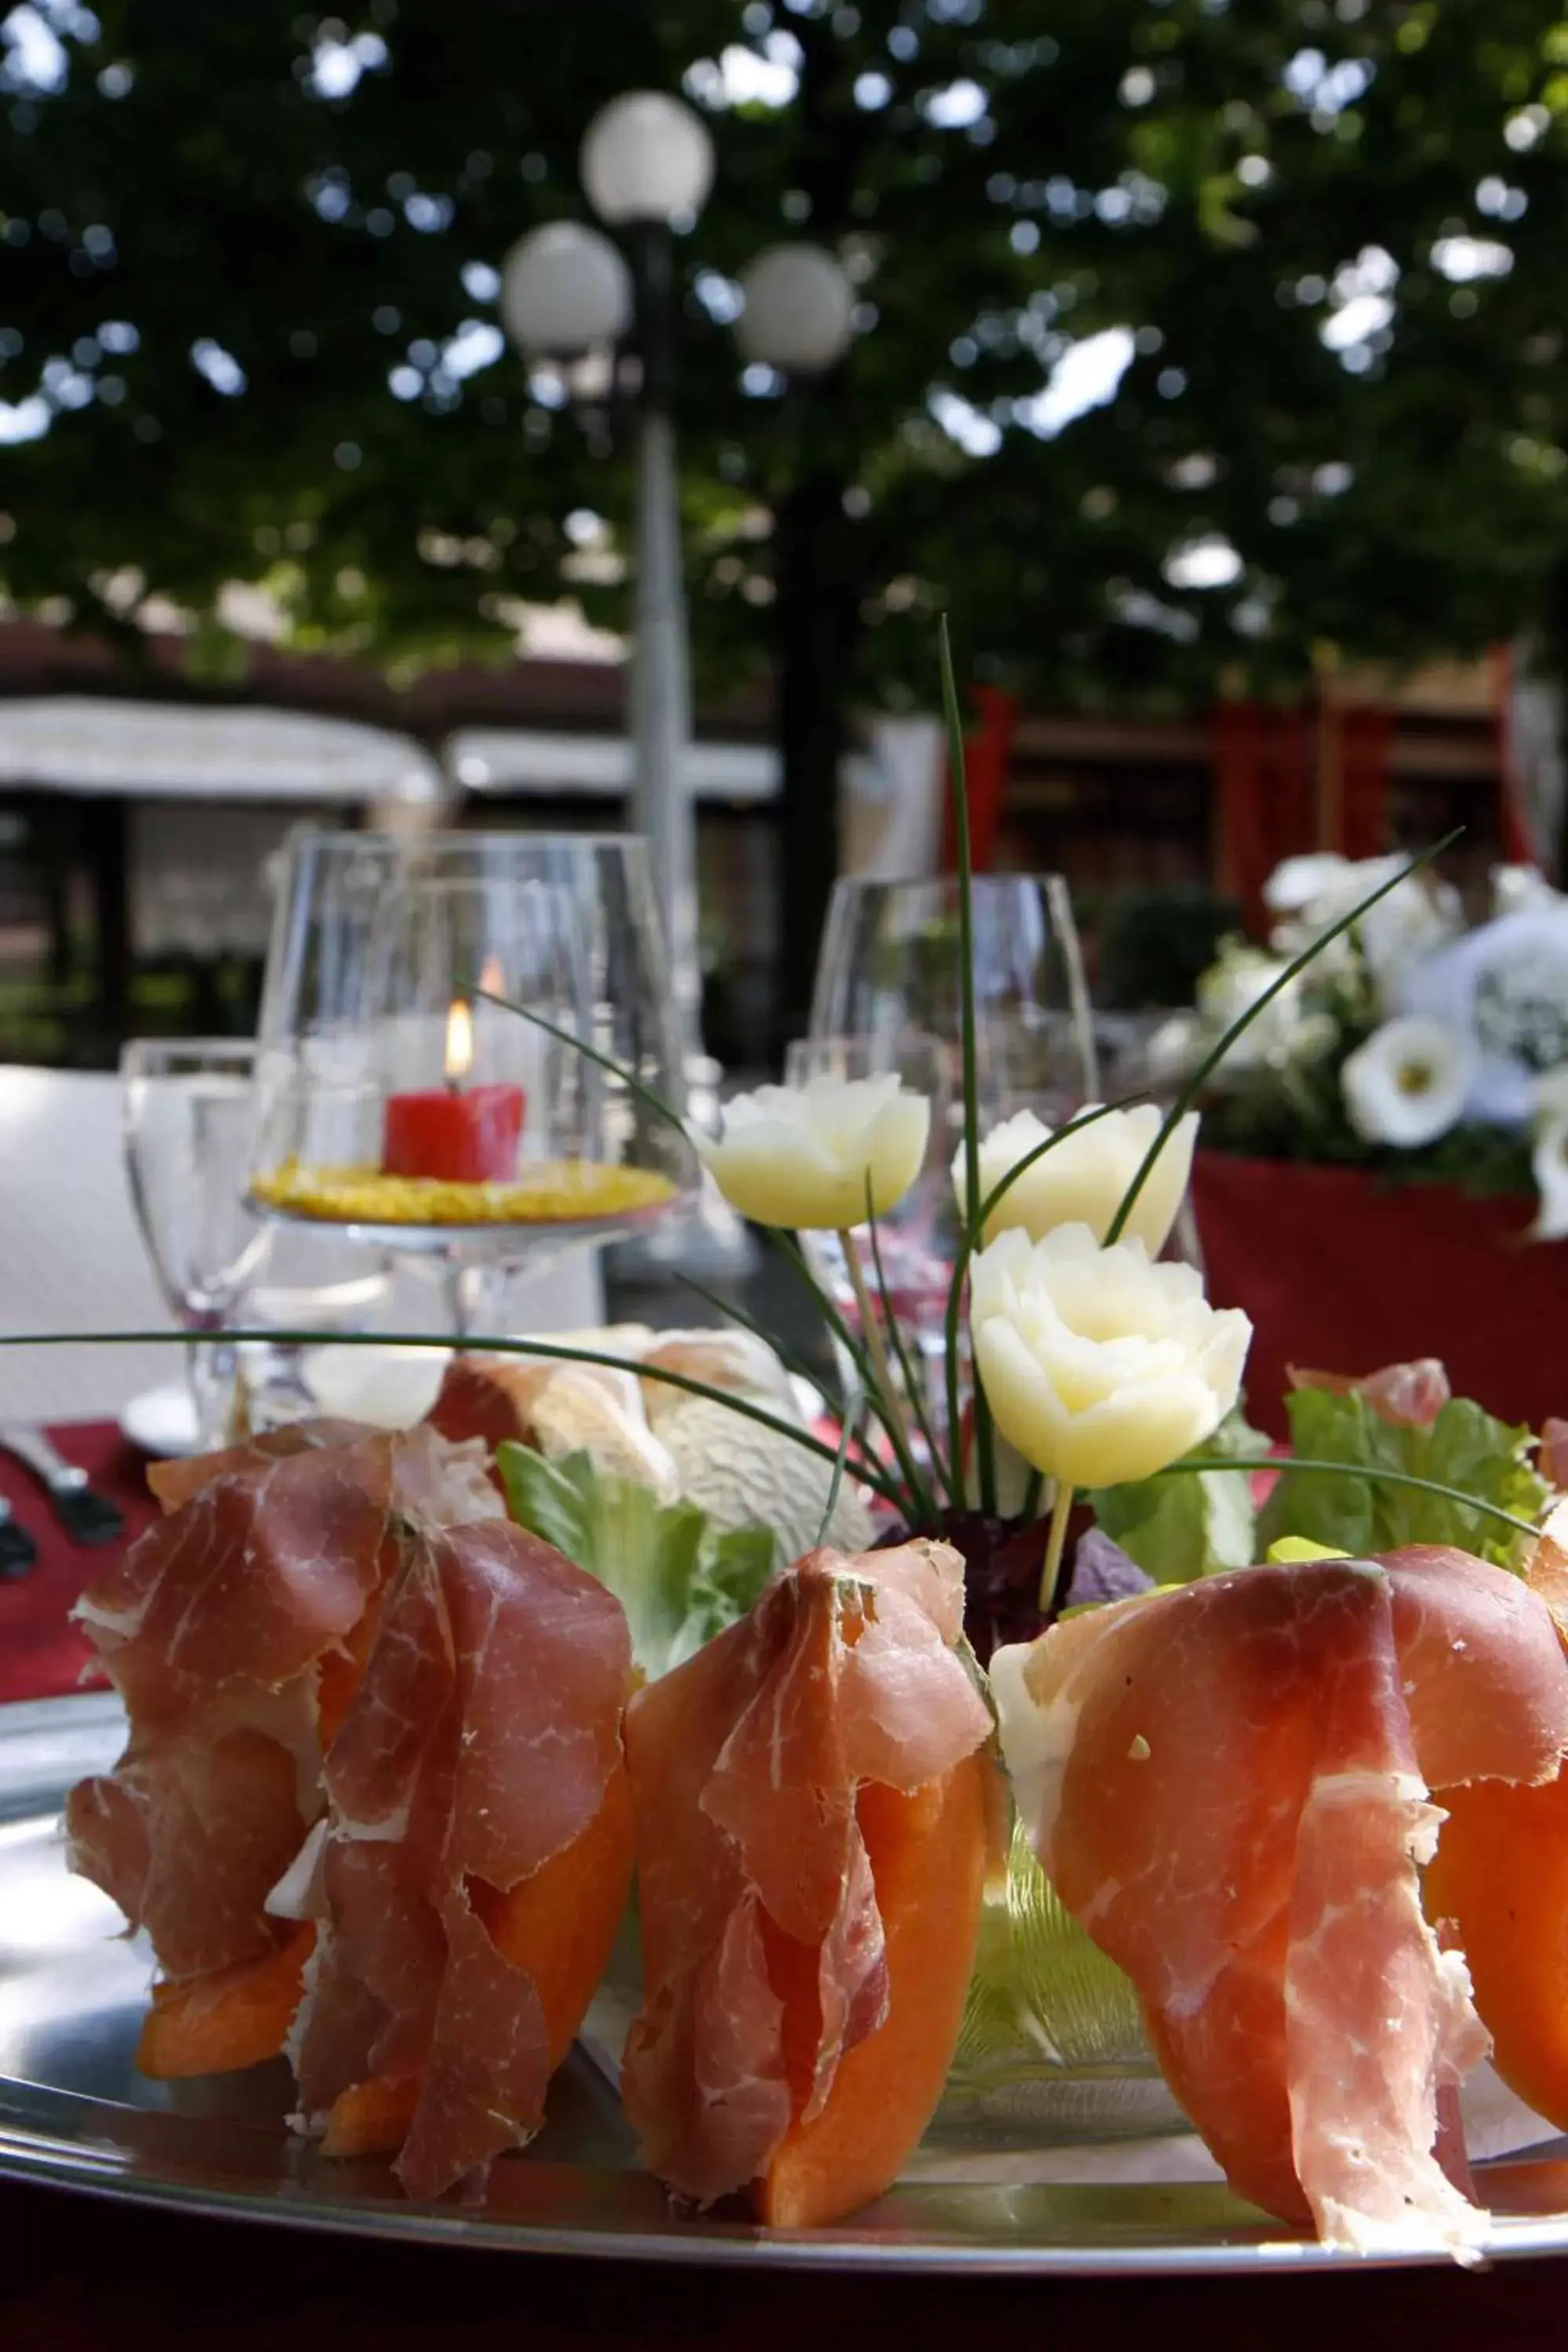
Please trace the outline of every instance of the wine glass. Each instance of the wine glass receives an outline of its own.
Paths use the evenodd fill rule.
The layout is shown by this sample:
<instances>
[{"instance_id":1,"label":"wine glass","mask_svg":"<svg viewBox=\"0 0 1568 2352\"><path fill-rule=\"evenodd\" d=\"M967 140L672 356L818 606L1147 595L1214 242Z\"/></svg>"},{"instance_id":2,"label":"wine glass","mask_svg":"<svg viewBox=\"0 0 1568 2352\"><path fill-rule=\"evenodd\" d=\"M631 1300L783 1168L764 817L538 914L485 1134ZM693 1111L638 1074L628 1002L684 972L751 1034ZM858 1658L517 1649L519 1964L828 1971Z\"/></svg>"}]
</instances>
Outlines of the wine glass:
<instances>
[{"instance_id":1,"label":"wine glass","mask_svg":"<svg viewBox=\"0 0 1568 2352\"><path fill-rule=\"evenodd\" d=\"M129 1041L122 1050L123 1133L132 1200L153 1268L173 1312L192 1339L186 1360L200 1451L210 1450L225 1443L237 1371L233 1343L195 1339L230 1326L268 1253L269 1233L246 1203L253 1136L252 1081L256 1049L251 1042L185 1038Z\"/></svg>"},{"instance_id":2,"label":"wine glass","mask_svg":"<svg viewBox=\"0 0 1568 2352\"><path fill-rule=\"evenodd\" d=\"M332 835L302 828L289 845L263 992L258 1078L261 1109L252 1191L272 1215L337 1225L366 1245L425 1258L444 1275L454 1337L499 1327L501 1288L511 1271L555 1252L642 1229L691 1205L698 1165L684 1129L653 1107L654 1097L679 1114L681 1076L674 1010L642 842L619 836L510 834Z\"/></svg>"},{"instance_id":3,"label":"wine glass","mask_svg":"<svg viewBox=\"0 0 1568 2352\"><path fill-rule=\"evenodd\" d=\"M261 1429L317 1415L324 1410L312 1377L313 1342L282 1336L300 1332L361 1331L389 1298L393 1284L393 1260L359 1250L337 1229L272 1223L268 1255L244 1305L245 1321L252 1330L269 1334L243 1349L247 1412L252 1427Z\"/></svg>"},{"instance_id":4,"label":"wine glass","mask_svg":"<svg viewBox=\"0 0 1568 2352\"><path fill-rule=\"evenodd\" d=\"M960 889L956 877L889 881L846 877L835 884L816 976L808 1045L814 1049L852 1037L866 1070L897 1067L900 1040L917 1036L940 1039L945 1063L935 1097L928 1168L915 1190L920 1204L911 1210L928 1264L920 1292L900 1304L922 1360L932 1431L946 1432L945 1303L956 1260L959 1232L950 1170L963 1136ZM1068 888L1058 875L1005 875L972 878L975 1121L981 1136L1025 1108L1058 1128L1099 1093L1095 1039ZM961 1396L970 1385L966 1355L959 1369ZM959 1345L967 1350L967 1323L962 1321ZM815 1249L820 1280L826 1257Z\"/></svg>"},{"instance_id":5,"label":"wine glass","mask_svg":"<svg viewBox=\"0 0 1568 2352\"><path fill-rule=\"evenodd\" d=\"M926 1153L917 1178L897 1205L876 1219L874 1250L869 1226L858 1223L846 1237L857 1261L853 1269L846 1263L844 1241L836 1233L810 1232L800 1234L804 1253L821 1288L852 1330L862 1331L861 1297L868 1298L893 1385L908 1402L897 1337L910 1351L918 1393L910 1440L919 1454L927 1452L920 1433L921 1415L935 1430L943 1417L944 1323L957 1242L956 1207L947 1160L953 1056L945 1041L913 1029L874 1037L815 1037L795 1041L787 1048L784 1076L791 1087L804 1087L824 1076L852 1082L893 1074L911 1091L924 1095L932 1106ZM845 1386L854 1386L855 1371L836 1339L835 1349Z\"/></svg>"},{"instance_id":6,"label":"wine glass","mask_svg":"<svg viewBox=\"0 0 1568 2352\"><path fill-rule=\"evenodd\" d=\"M1068 887L1056 875L977 876L971 880L976 1080L982 1120L986 1126L1026 1106L1055 1126L1095 1096L1098 1081L1094 1034ZM811 1036L893 1037L913 1029L961 1046L961 919L959 882L948 877L888 881L845 877L835 884L817 971L810 1022ZM951 1116L963 1120L962 1088Z\"/></svg>"},{"instance_id":7,"label":"wine glass","mask_svg":"<svg viewBox=\"0 0 1568 2352\"><path fill-rule=\"evenodd\" d=\"M1160 1008L1130 1012L1097 1012L1095 1022L1097 1046L1107 1099L1117 1100L1141 1097L1152 1101L1164 1117L1171 1111L1191 1067L1193 1049L1187 1034L1191 1017L1184 1009ZM1203 1275L1205 1266L1190 1186L1183 1198L1162 1255L1192 1265Z\"/></svg>"}]
</instances>

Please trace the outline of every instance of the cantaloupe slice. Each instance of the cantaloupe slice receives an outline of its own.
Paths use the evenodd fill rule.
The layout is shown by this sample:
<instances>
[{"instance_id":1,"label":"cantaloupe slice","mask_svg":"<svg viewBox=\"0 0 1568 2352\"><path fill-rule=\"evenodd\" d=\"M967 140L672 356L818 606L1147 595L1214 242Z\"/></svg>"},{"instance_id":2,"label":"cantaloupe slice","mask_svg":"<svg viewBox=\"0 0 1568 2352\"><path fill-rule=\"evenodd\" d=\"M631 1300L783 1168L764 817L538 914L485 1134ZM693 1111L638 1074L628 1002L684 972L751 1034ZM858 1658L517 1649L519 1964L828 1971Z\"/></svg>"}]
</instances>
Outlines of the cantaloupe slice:
<instances>
[{"instance_id":1,"label":"cantaloupe slice","mask_svg":"<svg viewBox=\"0 0 1568 2352\"><path fill-rule=\"evenodd\" d=\"M870 1863L886 1941L890 2000L883 2024L841 2060L826 2104L811 2123L793 2125L753 2193L758 2220L779 2228L811 2228L837 2220L886 2190L924 2131L941 2095L956 2040L975 1954L987 1853L990 1757L981 1750L909 1795L871 1782L861 1785L856 1814ZM816 2047L816 1951L797 1945L798 1964L770 1937L769 1975L785 2004L785 2052ZM791 2091L801 2095L791 2066Z\"/></svg>"},{"instance_id":2,"label":"cantaloupe slice","mask_svg":"<svg viewBox=\"0 0 1568 2352\"><path fill-rule=\"evenodd\" d=\"M1561 2129L1568 2129L1568 1771L1537 1788L1489 1780L1440 1790L1436 1800L1447 1811L1435 1858L1425 1873L1422 1900L1432 1922L1453 1920L1470 1969L1476 2007L1494 2038L1493 2064L1510 2090Z\"/></svg>"},{"instance_id":3,"label":"cantaloupe slice","mask_svg":"<svg viewBox=\"0 0 1568 2352\"><path fill-rule=\"evenodd\" d=\"M342 2159L395 2152L402 2145L412 2122L418 2097L419 2083L417 2075L377 2076L349 2086L333 2104L321 2147L324 2156Z\"/></svg>"},{"instance_id":4,"label":"cantaloupe slice","mask_svg":"<svg viewBox=\"0 0 1568 2352\"><path fill-rule=\"evenodd\" d=\"M470 1898L500 1952L532 1977L544 2011L552 2073L563 2062L605 1971L629 1894L632 1872L634 1822L629 1781L624 1760L617 1759L597 1813L574 1842L506 1895L471 1881Z\"/></svg>"},{"instance_id":5,"label":"cantaloupe slice","mask_svg":"<svg viewBox=\"0 0 1568 2352\"><path fill-rule=\"evenodd\" d=\"M633 1817L629 1784L624 1762L617 1760L597 1813L574 1841L508 1893L471 1879L468 1891L475 1910L502 1956L532 1977L544 2012L550 2072L563 2063L602 1976L628 1897L633 1859ZM326 2156L344 2158L396 2151L407 2134L420 2089L417 2075L374 2078L351 2085L333 2105L321 2147Z\"/></svg>"},{"instance_id":6,"label":"cantaloupe slice","mask_svg":"<svg viewBox=\"0 0 1568 2352\"><path fill-rule=\"evenodd\" d=\"M313 1923L302 1922L293 1926L272 1951L255 1960L194 1978L155 1984L138 2044L137 2063L141 2072L153 2079L174 2079L235 2071L259 2063L279 2053L300 1999L303 1969L316 1939Z\"/></svg>"},{"instance_id":7,"label":"cantaloupe slice","mask_svg":"<svg viewBox=\"0 0 1568 2352\"><path fill-rule=\"evenodd\" d=\"M300 1999L303 1966L314 1945L315 1928L300 1922L261 1958L196 1978L156 1985L138 2047L138 2067L154 2080L239 2070L280 2053ZM344 1651L324 1653L318 1666L317 1717L321 1749L330 1748L359 1685L381 1619L378 1595L367 1606Z\"/></svg>"}]
</instances>

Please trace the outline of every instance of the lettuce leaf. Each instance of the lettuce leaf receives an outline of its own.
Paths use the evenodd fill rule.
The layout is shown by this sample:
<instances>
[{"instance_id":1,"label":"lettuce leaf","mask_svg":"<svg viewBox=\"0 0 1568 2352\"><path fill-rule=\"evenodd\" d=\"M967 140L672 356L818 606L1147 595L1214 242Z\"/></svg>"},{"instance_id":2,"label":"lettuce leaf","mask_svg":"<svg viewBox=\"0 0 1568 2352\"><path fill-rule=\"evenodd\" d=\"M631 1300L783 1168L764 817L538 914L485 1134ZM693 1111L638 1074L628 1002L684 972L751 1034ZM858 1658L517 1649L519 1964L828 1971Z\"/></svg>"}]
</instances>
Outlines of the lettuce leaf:
<instances>
[{"instance_id":1,"label":"lettuce leaf","mask_svg":"<svg viewBox=\"0 0 1568 2352\"><path fill-rule=\"evenodd\" d=\"M500 1444L496 1457L512 1519L548 1542L616 1594L626 1612L635 1662L651 1680L668 1672L750 1609L774 1565L776 1540L772 1528L758 1526L717 1532L699 1506L686 1501L664 1506L644 1484L597 1469L585 1450L553 1462L517 1442Z\"/></svg>"},{"instance_id":2,"label":"lettuce leaf","mask_svg":"<svg viewBox=\"0 0 1568 2352\"><path fill-rule=\"evenodd\" d=\"M1201 1449L1205 1455L1224 1458L1246 1465L1236 1472L1181 1472L1092 1492L1088 1497L1099 1528L1158 1583L1179 1583L1224 1570L1252 1565L1258 1556L1250 1469L1270 1451L1268 1438L1248 1425L1238 1405Z\"/></svg>"},{"instance_id":3,"label":"lettuce leaf","mask_svg":"<svg viewBox=\"0 0 1568 2352\"><path fill-rule=\"evenodd\" d=\"M1391 1426L1358 1394L1300 1387L1287 1397L1292 1447L1297 1454L1346 1464L1345 1473L1285 1470L1262 1512L1258 1536L1265 1548L1285 1537L1301 1538L1361 1558L1414 1544L1454 1545L1503 1567L1518 1567L1523 1540L1496 1520L1463 1504L1350 1475L1355 1466L1391 1469L1444 1483L1528 1520L1537 1517L1549 1492L1529 1462L1531 1433L1493 1418L1470 1399L1450 1399L1427 1428Z\"/></svg>"}]
</instances>

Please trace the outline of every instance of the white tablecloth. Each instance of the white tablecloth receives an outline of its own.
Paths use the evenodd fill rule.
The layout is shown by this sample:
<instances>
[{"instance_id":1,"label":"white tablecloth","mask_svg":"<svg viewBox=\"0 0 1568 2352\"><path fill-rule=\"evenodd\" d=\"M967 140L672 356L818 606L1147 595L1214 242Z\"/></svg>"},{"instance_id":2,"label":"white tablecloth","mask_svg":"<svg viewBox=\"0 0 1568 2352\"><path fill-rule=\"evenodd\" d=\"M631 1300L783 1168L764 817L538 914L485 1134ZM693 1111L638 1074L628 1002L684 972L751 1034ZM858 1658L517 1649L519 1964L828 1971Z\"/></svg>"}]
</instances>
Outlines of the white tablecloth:
<instances>
[{"instance_id":1,"label":"white tablecloth","mask_svg":"<svg viewBox=\"0 0 1568 2352\"><path fill-rule=\"evenodd\" d=\"M121 1141L121 1081L116 1074L81 1074L0 1065L0 1342L17 1332L175 1329L148 1261L132 1206ZM47 1423L115 1416L141 1391L181 1378L184 1359L177 1344L0 1346L0 1416ZM585 1327L604 1320L602 1279L596 1255L582 1252L511 1286L507 1319L514 1328L542 1331ZM440 1297L426 1281L405 1274L373 1318L377 1328L434 1331L443 1328Z\"/></svg>"}]
</instances>

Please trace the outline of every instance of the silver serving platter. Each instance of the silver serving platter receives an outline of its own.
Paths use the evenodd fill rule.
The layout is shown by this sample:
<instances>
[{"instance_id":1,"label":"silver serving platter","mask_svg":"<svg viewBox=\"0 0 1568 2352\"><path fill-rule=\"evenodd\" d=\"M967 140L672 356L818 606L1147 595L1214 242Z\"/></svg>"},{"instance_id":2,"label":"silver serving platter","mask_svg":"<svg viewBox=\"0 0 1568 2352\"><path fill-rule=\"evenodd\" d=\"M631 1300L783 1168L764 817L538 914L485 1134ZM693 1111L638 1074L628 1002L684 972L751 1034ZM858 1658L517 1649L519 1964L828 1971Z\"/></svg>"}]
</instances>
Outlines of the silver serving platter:
<instances>
[{"instance_id":1,"label":"silver serving platter","mask_svg":"<svg viewBox=\"0 0 1568 2352\"><path fill-rule=\"evenodd\" d=\"M1197 2141L1184 2135L1112 2146L1001 2145L976 2129L932 2130L891 2192L837 2229L771 2232L722 2218L677 2215L657 2182L641 2171L600 2053L615 2040L613 2015L590 2016L584 2042L552 2085L550 2122L528 2152L498 2163L481 2200L418 2206L402 2197L384 2159L331 2163L284 2126L289 2088L282 2064L193 2084L158 2084L139 2077L133 2063L151 1961L110 1903L66 1870L58 1821L64 1792L78 1777L110 1764L123 1741L123 1716L110 1695L0 1706L0 2177L197 2212L358 2235L543 2252L668 2262L900 2271L1103 2274L1290 2272L1357 2266L1358 2261L1289 2234L1229 2193ZM1479 2192L1495 2214L1487 2252L1495 2257L1568 2253L1568 2140L1552 2140L1478 2167Z\"/></svg>"}]
</instances>

